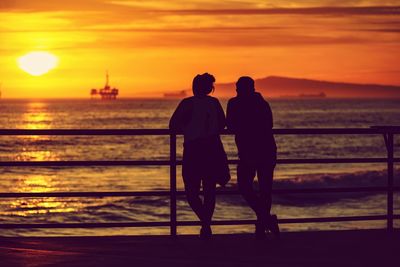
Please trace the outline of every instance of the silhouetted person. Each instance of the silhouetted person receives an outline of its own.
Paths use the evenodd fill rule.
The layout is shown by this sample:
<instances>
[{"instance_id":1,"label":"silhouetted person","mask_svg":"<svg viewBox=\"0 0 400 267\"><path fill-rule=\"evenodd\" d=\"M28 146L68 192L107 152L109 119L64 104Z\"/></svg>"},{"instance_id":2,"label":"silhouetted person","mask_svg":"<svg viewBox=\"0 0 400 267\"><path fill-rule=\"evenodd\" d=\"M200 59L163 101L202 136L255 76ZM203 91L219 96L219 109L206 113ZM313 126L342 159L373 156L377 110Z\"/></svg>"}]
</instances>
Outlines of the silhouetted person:
<instances>
[{"instance_id":1,"label":"silhouetted person","mask_svg":"<svg viewBox=\"0 0 400 267\"><path fill-rule=\"evenodd\" d=\"M200 237L205 238L211 237L212 233L210 225L214 210L216 197L215 196L216 183L224 185L230 178L226 155L219 135L225 126L225 114L218 100L214 97L208 96L214 89L215 78L207 73L195 76L192 86L194 96L183 99L178 106L170 120L169 126L171 130L184 133L184 144L182 174L188 203L200 220L202 226L200 232ZM204 195L204 201L199 197L201 184L202 184Z\"/></svg>"},{"instance_id":2,"label":"silhouetted person","mask_svg":"<svg viewBox=\"0 0 400 267\"><path fill-rule=\"evenodd\" d=\"M269 230L276 236L279 237L279 229L276 216L270 214L272 200L271 195L274 169L276 164L276 159L277 149L274 137L272 132L273 124L272 112L268 102L266 102L260 93L255 92L254 81L252 78L246 76L239 78L236 84L237 96L229 100L227 110L227 127L234 132L239 156L239 163L237 167L238 186L240 192L249 205L254 211L257 217L256 230L256 237L260 239L265 238L265 232ZM259 194L253 189L253 182L257 172L259 188Z\"/></svg>"}]
</instances>

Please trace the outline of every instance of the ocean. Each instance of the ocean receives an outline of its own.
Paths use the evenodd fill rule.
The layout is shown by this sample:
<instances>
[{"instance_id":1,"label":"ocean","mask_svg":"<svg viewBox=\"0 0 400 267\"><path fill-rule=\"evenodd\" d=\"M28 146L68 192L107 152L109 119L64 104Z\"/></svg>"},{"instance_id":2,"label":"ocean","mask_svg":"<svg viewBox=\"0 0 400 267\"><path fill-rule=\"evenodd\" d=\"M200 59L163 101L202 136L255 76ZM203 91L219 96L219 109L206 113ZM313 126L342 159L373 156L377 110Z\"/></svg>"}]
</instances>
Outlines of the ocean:
<instances>
[{"instance_id":1,"label":"ocean","mask_svg":"<svg viewBox=\"0 0 400 267\"><path fill-rule=\"evenodd\" d=\"M166 99L122 99L115 101L85 100L4 100L0 101L0 124L2 129L167 129L169 118L180 100ZM130 166L123 167L0 167L0 192L60 192L169 190L169 166ZM169 221L169 197L115 197L93 198L52 198L36 198L0 199L0 222L5 223L63 223L106 222ZM169 160L169 136L0 136L0 161L82 160L145 160L160 159ZM269 101L273 111L275 128L312 128L343 127L347 128L368 127L375 125L400 125L400 100L354 99L273 99ZM386 195L377 193L327 193L323 194L299 194L273 196L273 211L281 218L320 217L386 214ZM386 185L386 164L370 164L312 164L278 165L275 172L274 188L342 187ZM363 135L289 136L276 136L279 158L386 157L386 152L383 137L375 135ZM169 234L168 227L148 228L62 229L22 229L0 230L0 236L102 235ZM214 219L254 219L254 214L239 195L235 196L218 196ZM368 222L343 222L299 224L285 224L280 227L285 231L337 229L384 228L386 221ZM180 197L178 201L178 220L191 220L196 219L184 198ZM253 232L253 226L214 226L214 233ZM236 148L232 136L224 136L223 141L229 158L236 159ZM178 233L197 233L198 227L182 227L178 227ZM228 187L236 189L236 167L231 165L232 179ZM400 136L395 138L395 154L399 158ZM400 185L400 169L396 165L395 184ZM399 193L395 197L395 212L400 213ZM180 167L178 169L178 189L183 189ZM182 154L182 138L178 138L178 159ZM222 107L226 108L227 100L221 100Z\"/></svg>"}]
</instances>

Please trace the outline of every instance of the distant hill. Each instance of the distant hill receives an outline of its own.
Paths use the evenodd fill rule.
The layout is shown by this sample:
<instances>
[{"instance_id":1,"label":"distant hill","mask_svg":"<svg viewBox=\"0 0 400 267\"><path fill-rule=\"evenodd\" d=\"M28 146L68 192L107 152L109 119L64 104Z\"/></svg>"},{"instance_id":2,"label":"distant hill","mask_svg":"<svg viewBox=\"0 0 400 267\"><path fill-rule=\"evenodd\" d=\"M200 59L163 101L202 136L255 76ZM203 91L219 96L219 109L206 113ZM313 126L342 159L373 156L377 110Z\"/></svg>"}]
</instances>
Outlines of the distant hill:
<instances>
[{"instance_id":1,"label":"distant hill","mask_svg":"<svg viewBox=\"0 0 400 267\"><path fill-rule=\"evenodd\" d=\"M400 98L400 86L383 85L373 84L365 84L347 83L324 81L273 76L268 77L255 80L256 90L262 93L267 97L292 97L320 95L322 93L329 97L337 97L342 98L346 97L353 98ZM235 88L235 82L231 83L217 84L214 95L220 97L233 97L236 93Z\"/></svg>"}]
</instances>

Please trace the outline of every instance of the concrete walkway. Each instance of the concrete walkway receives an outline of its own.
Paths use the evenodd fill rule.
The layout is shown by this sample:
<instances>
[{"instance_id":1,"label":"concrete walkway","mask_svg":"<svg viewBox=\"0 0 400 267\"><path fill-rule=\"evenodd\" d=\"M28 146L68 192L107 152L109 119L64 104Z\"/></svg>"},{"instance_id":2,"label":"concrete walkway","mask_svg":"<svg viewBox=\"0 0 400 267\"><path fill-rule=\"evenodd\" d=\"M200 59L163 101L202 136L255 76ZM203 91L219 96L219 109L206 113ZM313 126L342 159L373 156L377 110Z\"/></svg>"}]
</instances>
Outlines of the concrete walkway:
<instances>
[{"instance_id":1,"label":"concrete walkway","mask_svg":"<svg viewBox=\"0 0 400 267\"><path fill-rule=\"evenodd\" d=\"M206 241L200 240L195 236L179 236L175 238L167 236L83 237L12 238L0 237L0 267L17 266L66 266L70 267L81 266L170 266L261 266L344 266L400 266L400 231L389 235L383 230L369 230L364 231L301 232L297 233L283 233L279 242L268 239L264 241L256 241L252 235L215 235L212 240Z\"/></svg>"}]
</instances>

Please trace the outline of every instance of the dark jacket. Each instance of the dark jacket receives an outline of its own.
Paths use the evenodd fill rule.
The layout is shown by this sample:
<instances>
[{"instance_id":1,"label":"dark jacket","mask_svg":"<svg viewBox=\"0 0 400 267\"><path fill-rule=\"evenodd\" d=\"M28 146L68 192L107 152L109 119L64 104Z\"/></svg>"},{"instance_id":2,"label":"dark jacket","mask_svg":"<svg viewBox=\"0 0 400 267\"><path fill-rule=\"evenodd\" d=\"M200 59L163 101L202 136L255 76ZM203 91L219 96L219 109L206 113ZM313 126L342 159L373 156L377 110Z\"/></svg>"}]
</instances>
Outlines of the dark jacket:
<instances>
[{"instance_id":1,"label":"dark jacket","mask_svg":"<svg viewBox=\"0 0 400 267\"><path fill-rule=\"evenodd\" d=\"M173 132L184 134L184 144L182 173L185 183L189 182L196 177L200 177L204 179L213 179L223 187L230 179L230 175L227 156L220 138L220 134L225 126L225 114L217 98L208 96L200 97L193 96L182 100L173 114L170 120L169 127Z\"/></svg>"},{"instance_id":2,"label":"dark jacket","mask_svg":"<svg viewBox=\"0 0 400 267\"><path fill-rule=\"evenodd\" d=\"M169 127L172 131L183 133L184 135L185 142L193 141L197 139L201 139L220 134L220 133L225 127L225 114L217 98L206 96L202 97L192 96L194 97L189 97L182 100L173 114L170 120Z\"/></svg>"},{"instance_id":3,"label":"dark jacket","mask_svg":"<svg viewBox=\"0 0 400 267\"><path fill-rule=\"evenodd\" d=\"M263 162L266 160L275 162L277 149L274 137L272 132L273 124L273 118L271 109L267 101L266 102L260 93L255 92L247 95L239 95L229 100L227 110L227 125L228 129L234 132L240 160L248 161L254 163Z\"/></svg>"}]
</instances>

